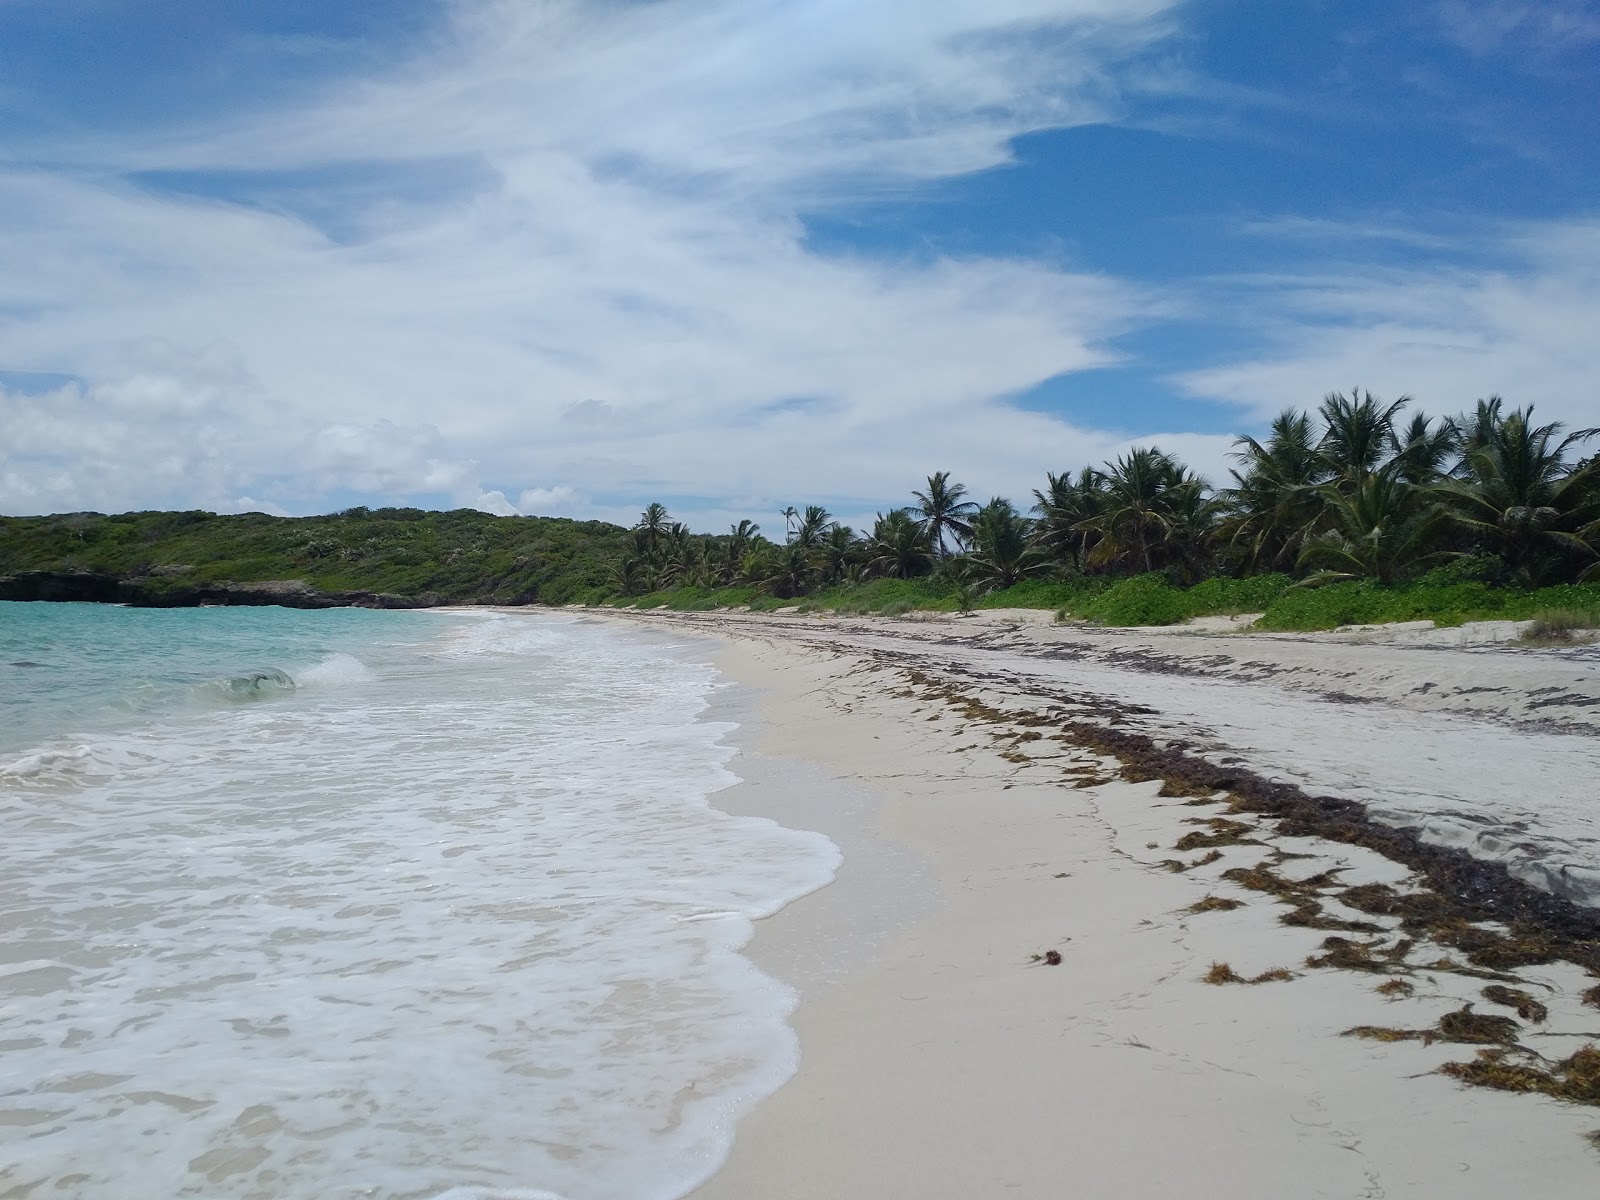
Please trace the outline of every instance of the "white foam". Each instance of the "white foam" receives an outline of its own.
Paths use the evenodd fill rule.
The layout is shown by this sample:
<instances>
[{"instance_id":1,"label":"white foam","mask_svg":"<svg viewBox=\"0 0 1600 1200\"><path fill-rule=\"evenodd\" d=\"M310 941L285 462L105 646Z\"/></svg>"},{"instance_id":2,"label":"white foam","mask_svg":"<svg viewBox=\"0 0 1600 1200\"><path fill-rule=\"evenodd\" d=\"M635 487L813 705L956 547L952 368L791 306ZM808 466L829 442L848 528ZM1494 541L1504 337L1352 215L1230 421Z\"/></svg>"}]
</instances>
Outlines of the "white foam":
<instances>
[{"instance_id":1,"label":"white foam","mask_svg":"<svg viewBox=\"0 0 1600 1200\"><path fill-rule=\"evenodd\" d=\"M681 1195L721 1162L735 1118L794 1071L797 1050L787 1019L796 997L739 955L754 919L831 879L838 852L823 838L715 811L706 798L731 781L723 726L695 721L717 679L711 669L577 621L505 618L453 625L420 653L400 647L324 664L336 679L275 702L178 715L118 735L112 760L46 791L37 776L0 776L9 851L0 867L0 920L7 956L30 966L0 978L9 1085L0 1099L0 1165L0 1194L11 1188L146 1200L189 1194L224 1200L252 1197L655 1200Z\"/></svg>"},{"instance_id":2,"label":"white foam","mask_svg":"<svg viewBox=\"0 0 1600 1200\"><path fill-rule=\"evenodd\" d=\"M313 666L293 672L293 677L297 686L301 688L335 688L372 682L375 677L368 667L354 656L343 653L334 653Z\"/></svg>"}]
</instances>

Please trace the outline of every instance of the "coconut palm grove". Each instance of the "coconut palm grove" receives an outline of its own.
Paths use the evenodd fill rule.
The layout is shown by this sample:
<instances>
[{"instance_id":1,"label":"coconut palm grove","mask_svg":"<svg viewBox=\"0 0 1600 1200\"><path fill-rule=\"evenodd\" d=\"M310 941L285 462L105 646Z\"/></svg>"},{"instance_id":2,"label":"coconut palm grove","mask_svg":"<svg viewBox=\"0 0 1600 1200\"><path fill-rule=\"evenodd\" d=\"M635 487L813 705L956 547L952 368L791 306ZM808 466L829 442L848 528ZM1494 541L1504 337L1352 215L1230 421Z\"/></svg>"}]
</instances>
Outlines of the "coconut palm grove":
<instances>
[{"instance_id":1,"label":"coconut palm grove","mask_svg":"<svg viewBox=\"0 0 1600 1200\"><path fill-rule=\"evenodd\" d=\"M933 473L907 506L879 514L868 532L841 525L820 505L786 511L783 539L767 538L750 519L717 536L692 533L657 502L643 512L614 578L620 601L694 608L738 603L866 610L1044 604L1112 623L1164 623L1203 613L1267 609L1282 627L1319 627L1356 621L1528 614L1541 604L1600 604L1600 588L1580 586L1600 578L1600 458L1579 456L1595 429L1569 431L1492 396L1458 417L1430 418L1404 398L1387 403L1360 390L1329 394L1314 413L1292 409L1278 415L1265 438L1239 437L1229 483L1217 489L1157 446L1138 447L1101 465L1047 476L1024 502L998 496L981 503L946 472Z\"/></svg>"}]
</instances>

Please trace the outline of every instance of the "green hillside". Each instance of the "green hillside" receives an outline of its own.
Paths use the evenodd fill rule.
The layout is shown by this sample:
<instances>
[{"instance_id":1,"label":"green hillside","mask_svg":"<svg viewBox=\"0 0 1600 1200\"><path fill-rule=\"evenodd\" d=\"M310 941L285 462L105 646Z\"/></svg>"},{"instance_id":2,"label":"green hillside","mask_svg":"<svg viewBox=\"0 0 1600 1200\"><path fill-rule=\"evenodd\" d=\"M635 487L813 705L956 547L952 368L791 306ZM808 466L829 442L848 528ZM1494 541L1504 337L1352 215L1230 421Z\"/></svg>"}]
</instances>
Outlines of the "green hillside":
<instances>
[{"instance_id":1,"label":"green hillside","mask_svg":"<svg viewBox=\"0 0 1600 1200\"><path fill-rule=\"evenodd\" d=\"M155 603L210 584L298 580L323 593L387 593L414 601L559 604L597 598L611 586L615 564L632 540L627 530L602 522L536 517L499 517L471 510L432 512L409 508L355 509L328 516L281 518L263 514L219 515L202 512L145 512L115 515L85 513L39 517L0 517L0 577L36 572L99 574L136 582L142 596Z\"/></svg>"}]
</instances>

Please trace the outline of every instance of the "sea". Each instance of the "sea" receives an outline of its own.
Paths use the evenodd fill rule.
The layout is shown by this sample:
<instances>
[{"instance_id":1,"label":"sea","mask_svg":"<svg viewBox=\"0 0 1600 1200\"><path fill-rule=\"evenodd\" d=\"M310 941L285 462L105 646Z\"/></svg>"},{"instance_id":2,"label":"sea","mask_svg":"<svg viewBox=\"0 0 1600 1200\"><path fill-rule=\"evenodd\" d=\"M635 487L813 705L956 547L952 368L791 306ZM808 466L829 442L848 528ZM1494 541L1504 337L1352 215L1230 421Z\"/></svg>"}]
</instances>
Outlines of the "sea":
<instances>
[{"instance_id":1,"label":"sea","mask_svg":"<svg viewBox=\"0 0 1600 1200\"><path fill-rule=\"evenodd\" d=\"M795 1071L794 992L741 955L755 920L828 883L841 860L827 837L716 808L716 793L736 782L732 725L707 709L725 684L702 650L566 613L299 611L271 607L164 610L0 602L0 1199L483 1200L667 1200L686 1194L724 1161L737 1119Z\"/></svg>"}]
</instances>

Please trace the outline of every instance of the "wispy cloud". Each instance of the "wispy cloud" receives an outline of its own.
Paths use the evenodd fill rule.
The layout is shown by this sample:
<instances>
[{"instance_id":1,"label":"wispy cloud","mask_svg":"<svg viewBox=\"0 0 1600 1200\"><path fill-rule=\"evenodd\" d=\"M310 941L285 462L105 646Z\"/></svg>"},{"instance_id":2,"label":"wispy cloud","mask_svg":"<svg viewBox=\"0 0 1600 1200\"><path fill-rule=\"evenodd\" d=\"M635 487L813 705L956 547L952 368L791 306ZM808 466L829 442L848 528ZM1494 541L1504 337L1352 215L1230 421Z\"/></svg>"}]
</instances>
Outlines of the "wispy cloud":
<instances>
[{"instance_id":1,"label":"wispy cloud","mask_svg":"<svg viewBox=\"0 0 1600 1200\"><path fill-rule=\"evenodd\" d=\"M1542 418L1590 426L1600 415L1594 380L1600 377L1600 343L1592 334L1600 325L1600 220L1571 220L1501 231L1499 237L1475 241L1469 255L1482 265L1399 268L1368 262L1234 281L1236 301L1250 305L1268 345L1260 354L1222 367L1185 373L1178 382L1193 395L1241 404L1259 420L1286 406L1311 407L1330 388L1359 385L1392 398L1408 393L1434 414L1467 409L1477 397L1500 392L1512 406L1535 404Z\"/></svg>"},{"instance_id":2,"label":"wispy cloud","mask_svg":"<svg viewBox=\"0 0 1600 1200\"><path fill-rule=\"evenodd\" d=\"M1129 284L1040 262L993 259L882 261L819 256L806 248L802 216L823 206L1004 164L1017 134L1102 119L1116 102L1118 69L1164 35L1164 0L1042 0L627 4L459 3L450 32L404 68L237 122L50 147L57 166L2 169L0 370L66 373L79 381L40 396L8 391L0 509L263 502L300 510L342 490L477 503L497 492L534 507L653 495L854 498L864 505L935 467L957 466L986 488L1104 452L1110 441L997 400L1050 376L1109 360L1104 341L1135 322L1150 300Z\"/></svg>"},{"instance_id":3,"label":"wispy cloud","mask_svg":"<svg viewBox=\"0 0 1600 1200\"><path fill-rule=\"evenodd\" d=\"M1600 10L1592 0L1440 0L1437 10L1442 29L1449 40L1472 55L1485 56L1505 51L1523 55L1531 52L1542 55L1580 51L1600 40Z\"/></svg>"}]
</instances>

